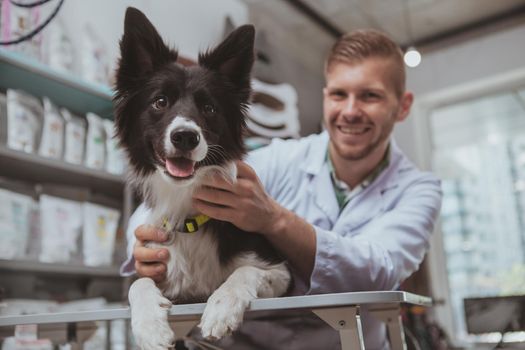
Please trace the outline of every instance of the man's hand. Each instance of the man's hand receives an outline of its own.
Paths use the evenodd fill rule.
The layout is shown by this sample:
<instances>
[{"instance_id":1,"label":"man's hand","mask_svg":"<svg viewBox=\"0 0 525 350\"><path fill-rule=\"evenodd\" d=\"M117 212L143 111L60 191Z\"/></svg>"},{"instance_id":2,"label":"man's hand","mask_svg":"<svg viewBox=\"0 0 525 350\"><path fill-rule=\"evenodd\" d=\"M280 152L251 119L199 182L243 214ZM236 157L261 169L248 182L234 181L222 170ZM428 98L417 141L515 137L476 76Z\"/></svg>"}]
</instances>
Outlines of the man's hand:
<instances>
[{"instance_id":1,"label":"man's hand","mask_svg":"<svg viewBox=\"0 0 525 350\"><path fill-rule=\"evenodd\" d=\"M281 206L266 193L263 186L252 168L242 161L236 163L238 171L236 183L232 184L221 178L216 177L205 183L203 187L194 193L193 205L196 210L215 219L230 222L244 231L253 232L265 235L270 242L294 267L307 282L310 277L314 266L316 247L316 234L313 226L289 210Z\"/></svg>"},{"instance_id":2,"label":"man's hand","mask_svg":"<svg viewBox=\"0 0 525 350\"><path fill-rule=\"evenodd\" d=\"M135 230L136 242L133 250L133 254L135 261L135 270L140 277L148 277L152 279L157 283L164 281L166 279L167 263L169 256L168 250L163 248L148 248L144 246L146 242L151 241L161 243L167 239L167 234L161 230L151 226L145 225L141 225Z\"/></svg>"},{"instance_id":3,"label":"man's hand","mask_svg":"<svg viewBox=\"0 0 525 350\"><path fill-rule=\"evenodd\" d=\"M250 232L256 232L261 234L270 235L276 232L279 226L283 208L276 203L266 192L252 167L241 161L236 162L238 174L236 183L232 184L222 178L217 176L204 183L204 186L195 192L193 205L195 209L204 214L219 220L230 222L242 230Z\"/></svg>"}]
</instances>

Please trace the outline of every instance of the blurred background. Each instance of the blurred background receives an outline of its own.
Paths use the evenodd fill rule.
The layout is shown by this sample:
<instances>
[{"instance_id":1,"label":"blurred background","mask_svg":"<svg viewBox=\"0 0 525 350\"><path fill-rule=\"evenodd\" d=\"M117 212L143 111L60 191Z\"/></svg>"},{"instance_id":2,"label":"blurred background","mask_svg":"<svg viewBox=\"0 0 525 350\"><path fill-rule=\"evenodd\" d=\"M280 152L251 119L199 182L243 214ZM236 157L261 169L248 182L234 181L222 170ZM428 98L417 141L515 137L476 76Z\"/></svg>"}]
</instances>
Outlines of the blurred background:
<instances>
[{"instance_id":1,"label":"blurred background","mask_svg":"<svg viewBox=\"0 0 525 350\"><path fill-rule=\"evenodd\" d=\"M405 283L402 289L433 297L435 305L430 309L407 308L403 317L414 349L523 347L525 335L525 0L504 0L160 0L109 1L99 0L0 0L0 315L83 310L123 306L127 296L128 278L120 277L119 267L126 257L125 224L139 201L134 192L124 184L125 159L112 138L112 88L126 6L135 6L144 12L168 43L179 50L181 64L194 64L200 51L215 45L236 26L247 23L255 24L257 59L253 73L254 100L249 112L247 144L252 148L261 147L274 137L294 138L321 131L324 57L336 38L346 32L360 28L376 28L389 34L404 50L416 56L416 61L407 61L408 89L416 93L415 105L408 120L398 126L394 133L398 144L420 168L435 172L443 181L444 199L439 224L434 234L431 249L421 269ZM99 326L84 347L128 348L125 323ZM14 347L4 340L2 350Z\"/></svg>"}]
</instances>

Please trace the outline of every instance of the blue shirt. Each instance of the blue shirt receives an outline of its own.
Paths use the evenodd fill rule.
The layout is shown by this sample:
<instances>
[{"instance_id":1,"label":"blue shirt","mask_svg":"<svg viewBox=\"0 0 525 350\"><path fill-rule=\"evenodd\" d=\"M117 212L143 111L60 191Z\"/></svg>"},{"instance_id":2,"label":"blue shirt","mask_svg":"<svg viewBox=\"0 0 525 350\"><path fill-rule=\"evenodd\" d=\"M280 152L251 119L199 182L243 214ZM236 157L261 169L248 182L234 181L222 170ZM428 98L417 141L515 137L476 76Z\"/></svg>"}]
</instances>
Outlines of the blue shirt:
<instances>
[{"instance_id":1,"label":"blue shirt","mask_svg":"<svg viewBox=\"0 0 525 350\"><path fill-rule=\"evenodd\" d=\"M396 290L401 282L417 270L429 246L430 237L441 205L442 196L440 182L434 175L417 170L391 139L388 165L372 183L353 197L341 211L333 189L329 166L325 160L329 140L327 132L295 140L275 140L268 146L250 153L247 161L255 170L269 195L283 206L292 211L314 226L316 234L316 251L314 268L309 280L302 280L294 275L294 287L291 294L298 295L377 290ZM241 329L220 344L230 349L340 349L339 334L315 316L303 313L299 315L264 315L256 319L245 321ZM366 309L361 310L366 349L388 349L385 326L369 316ZM133 244L133 232L140 222L134 226L130 223L127 234L130 239L130 251ZM133 270L133 262L131 258L123 268L125 273ZM144 215L144 210L139 208L134 215L135 219Z\"/></svg>"}]
</instances>

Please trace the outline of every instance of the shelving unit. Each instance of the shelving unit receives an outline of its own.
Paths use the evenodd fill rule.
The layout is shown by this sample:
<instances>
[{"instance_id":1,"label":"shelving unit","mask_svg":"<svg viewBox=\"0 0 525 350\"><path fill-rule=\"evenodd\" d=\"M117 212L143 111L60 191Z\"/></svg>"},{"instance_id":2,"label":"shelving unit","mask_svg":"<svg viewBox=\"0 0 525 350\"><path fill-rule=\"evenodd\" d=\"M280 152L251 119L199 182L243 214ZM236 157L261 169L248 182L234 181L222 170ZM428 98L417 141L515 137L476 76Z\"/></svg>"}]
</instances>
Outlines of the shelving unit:
<instances>
[{"instance_id":1,"label":"shelving unit","mask_svg":"<svg viewBox=\"0 0 525 350\"><path fill-rule=\"evenodd\" d=\"M30 272L48 274L74 275L108 277L119 277L119 266L108 266L92 267L81 265L69 264L47 263L25 260L10 260L0 259L0 270L15 272Z\"/></svg>"},{"instance_id":2,"label":"shelving unit","mask_svg":"<svg viewBox=\"0 0 525 350\"><path fill-rule=\"evenodd\" d=\"M105 86L84 81L66 73L53 70L44 64L33 59L5 49L0 49L0 87L5 89L10 88L21 89L35 96L40 97L47 96L58 105L65 107L80 114L88 112L93 112L105 118L112 118L112 100L113 94L110 88Z\"/></svg>"},{"instance_id":3,"label":"shelving unit","mask_svg":"<svg viewBox=\"0 0 525 350\"><path fill-rule=\"evenodd\" d=\"M79 115L84 115L88 112L93 112L104 118L112 119L112 104L113 92L109 87L84 81L73 75L51 69L47 65L15 52L0 49L0 90L19 89L39 98L48 97L57 105L66 108ZM103 171L40 156L10 149L0 140L0 177L21 181L30 184L49 184L88 189L90 193L101 195L121 204L123 222L127 222L132 208L132 193L126 185L124 176L119 176ZM92 297L99 291L103 294L120 295L125 294L127 280L119 276L119 266L90 267L72 263L45 263L27 260L0 260L0 287L4 287L5 296L10 297L21 295L28 297L41 293L43 285L57 287L64 283L64 288L75 291L79 295L81 289L85 289L87 297ZM56 290L47 295L52 295Z\"/></svg>"},{"instance_id":4,"label":"shelving unit","mask_svg":"<svg viewBox=\"0 0 525 350\"><path fill-rule=\"evenodd\" d=\"M3 167L0 171L0 176L4 176L30 182L58 182L65 185L87 187L97 192L104 193L113 197L122 199L125 185L125 181L123 177L112 174L99 170L91 169L80 165L70 164L63 161L43 157L36 155L10 149L0 145L0 163Z\"/></svg>"}]
</instances>

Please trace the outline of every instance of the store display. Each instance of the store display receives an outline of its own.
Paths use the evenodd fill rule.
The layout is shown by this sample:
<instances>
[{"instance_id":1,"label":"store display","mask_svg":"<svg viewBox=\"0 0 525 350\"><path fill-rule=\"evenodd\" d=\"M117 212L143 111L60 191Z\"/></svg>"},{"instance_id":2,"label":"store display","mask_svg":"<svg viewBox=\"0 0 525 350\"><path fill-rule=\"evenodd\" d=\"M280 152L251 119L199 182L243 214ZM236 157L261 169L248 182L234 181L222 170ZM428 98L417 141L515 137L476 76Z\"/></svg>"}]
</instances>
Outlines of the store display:
<instances>
[{"instance_id":1,"label":"store display","mask_svg":"<svg viewBox=\"0 0 525 350\"><path fill-rule=\"evenodd\" d=\"M0 189L0 259L6 259L23 258L26 254L28 239L30 235L32 211L36 205L35 201L29 196L17 193L4 189Z\"/></svg>"},{"instance_id":2,"label":"store display","mask_svg":"<svg viewBox=\"0 0 525 350\"><path fill-rule=\"evenodd\" d=\"M68 110L62 107L60 111L66 123L65 132L64 161L75 164L81 164L84 156L86 132L86 123L84 119L74 115Z\"/></svg>"},{"instance_id":3,"label":"store display","mask_svg":"<svg viewBox=\"0 0 525 350\"><path fill-rule=\"evenodd\" d=\"M8 89L7 92L7 144L10 148L30 153L34 153L36 148L37 140L37 135L39 135L41 126L41 121L43 114L43 110L42 106L37 98L18 90Z\"/></svg>"},{"instance_id":4,"label":"store display","mask_svg":"<svg viewBox=\"0 0 525 350\"><path fill-rule=\"evenodd\" d=\"M86 149L85 166L96 169L103 169L105 164L105 133L102 118L97 115L93 113L87 113L86 117L87 117L88 124L86 142Z\"/></svg>"},{"instance_id":5,"label":"store display","mask_svg":"<svg viewBox=\"0 0 525 350\"><path fill-rule=\"evenodd\" d=\"M57 197L46 195L41 195L39 200L41 227L41 250L39 256L39 260L45 262L59 262L63 263L70 262L75 255L79 252L79 246L78 241L80 237L83 221L82 203Z\"/></svg>"},{"instance_id":6,"label":"store display","mask_svg":"<svg viewBox=\"0 0 525 350\"><path fill-rule=\"evenodd\" d=\"M115 243L116 233L120 216L120 212L118 210L91 203L84 203L83 208L84 221L83 230L83 252L84 264L88 266L92 266L111 265Z\"/></svg>"},{"instance_id":7,"label":"store display","mask_svg":"<svg viewBox=\"0 0 525 350\"><path fill-rule=\"evenodd\" d=\"M58 159L62 158L64 134L64 120L57 108L50 100L51 99L45 97L43 100L44 109L42 133L39 150L39 154L46 157Z\"/></svg>"}]
</instances>

